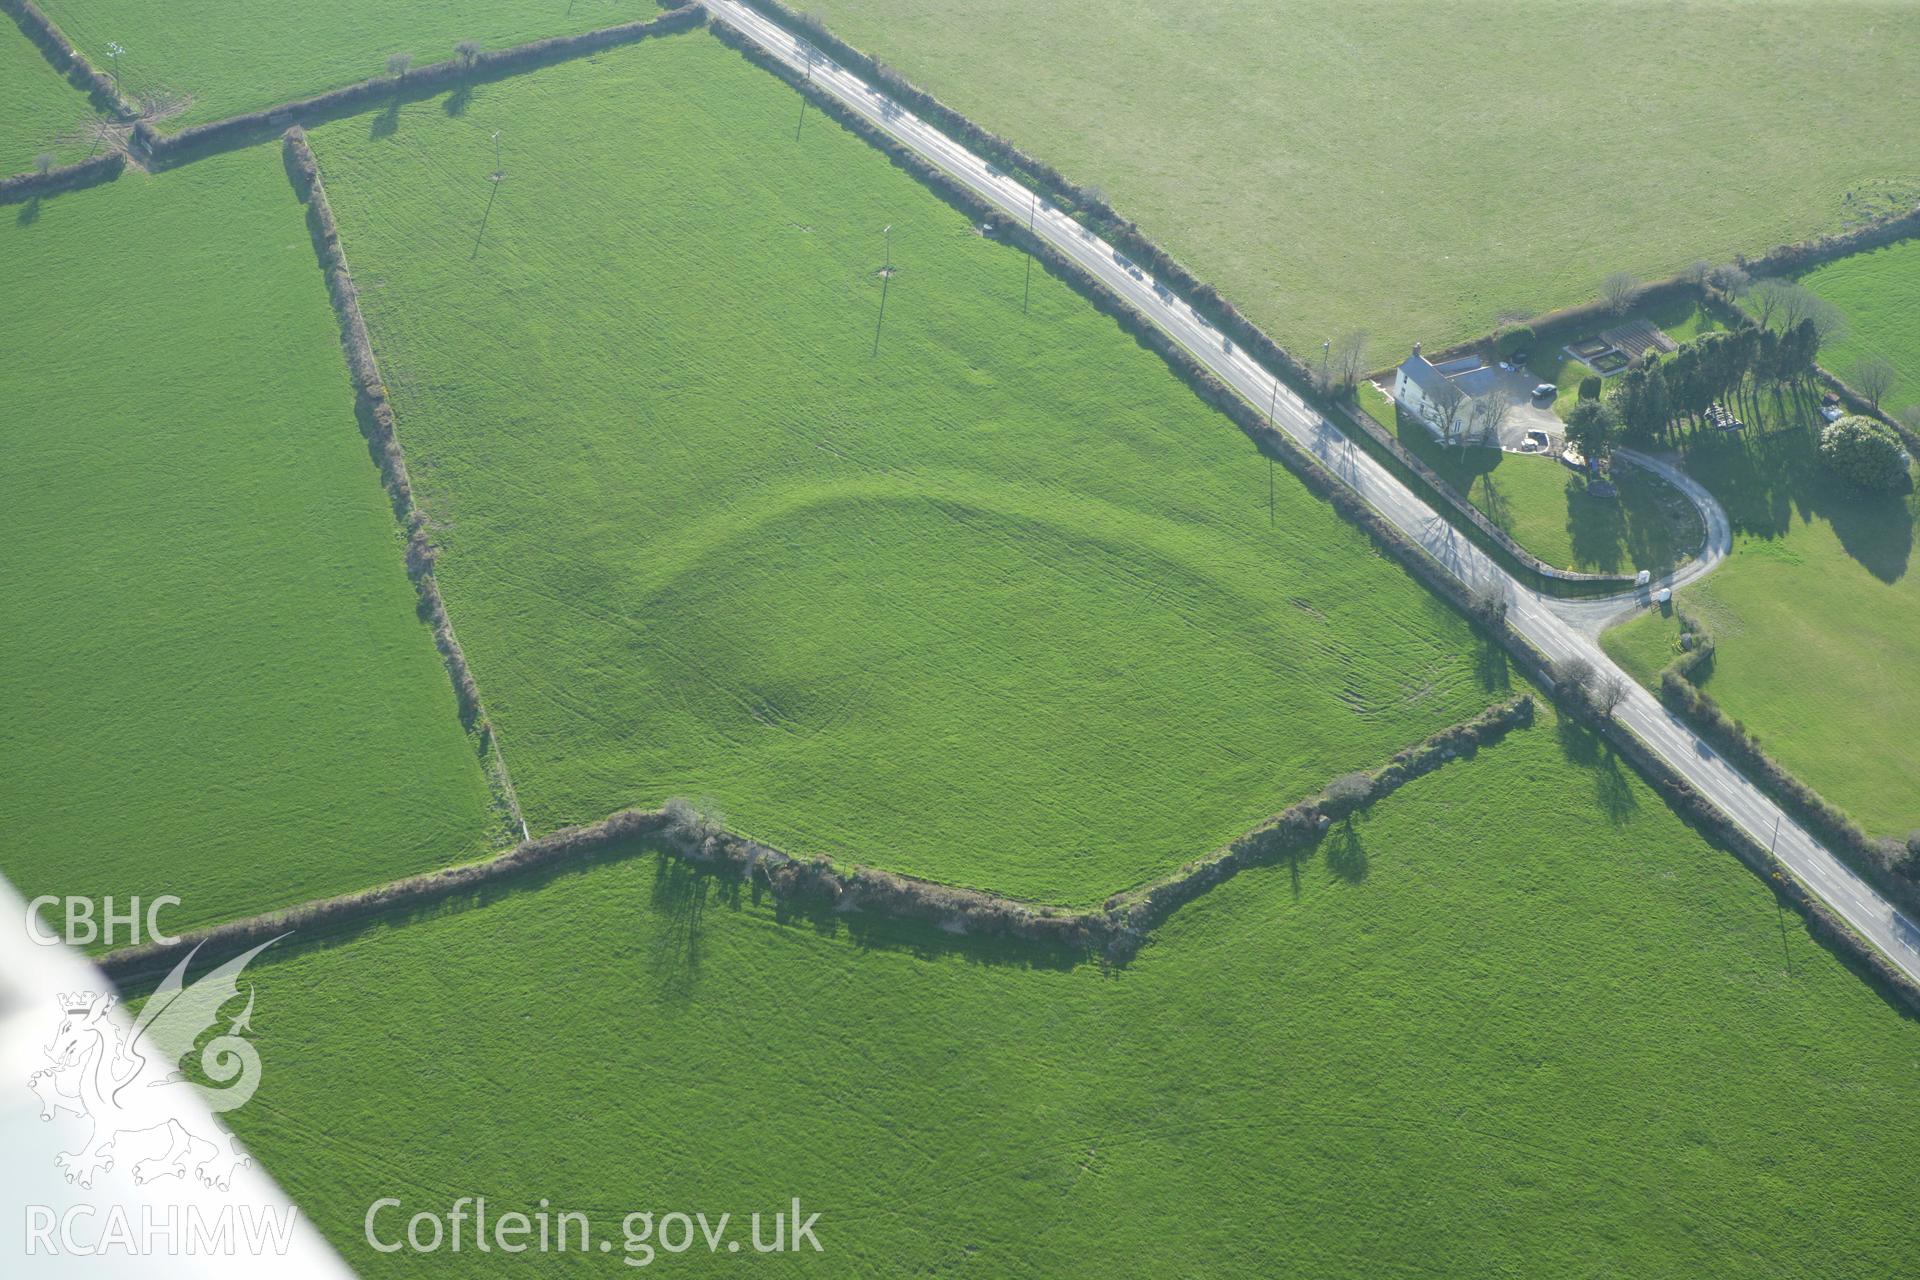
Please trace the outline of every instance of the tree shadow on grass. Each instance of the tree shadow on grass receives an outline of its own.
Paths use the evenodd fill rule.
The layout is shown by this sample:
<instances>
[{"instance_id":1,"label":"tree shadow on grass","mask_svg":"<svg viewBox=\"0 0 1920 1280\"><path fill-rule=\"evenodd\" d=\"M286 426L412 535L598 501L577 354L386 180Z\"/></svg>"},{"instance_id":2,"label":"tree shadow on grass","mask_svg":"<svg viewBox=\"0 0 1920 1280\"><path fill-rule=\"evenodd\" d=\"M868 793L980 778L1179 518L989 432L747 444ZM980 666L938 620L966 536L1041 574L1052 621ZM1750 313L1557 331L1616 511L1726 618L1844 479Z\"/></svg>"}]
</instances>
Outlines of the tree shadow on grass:
<instances>
[{"instance_id":1,"label":"tree shadow on grass","mask_svg":"<svg viewBox=\"0 0 1920 1280\"><path fill-rule=\"evenodd\" d=\"M651 965L659 979L662 998L680 1004L690 999L699 974L704 943L703 920L710 895L737 909L742 891L739 880L716 877L662 850L655 853L655 870L650 902L659 923L648 941Z\"/></svg>"},{"instance_id":2,"label":"tree shadow on grass","mask_svg":"<svg viewBox=\"0 0 1920 1280\"><path fill-rule=\"evenodd\" d=\"M1350 815L1341 824L1330 831L1323 841L1327 866L1336 877L1349 884L1358 884L1366 879L1369 871L1369 859L1363 841Z\"/></svg>"},{"instance_id":3,"label":"tree shadow on grass","mask_svg":"<svg viewBox=\"0 0 1920 1280\"><path fill-rule=\"evenodd\" d=\"M22 205L15 219L16 225L24 227L33 225L39 220L41 213L41 197L36 195L28 198Z\"/></svg>"},{"instance_id":4,"label":"tree shadow on grass","mask_svg":"<svg viewBox=\"0 0 1920 1280\"><path fill-rule=\"evenodd\" d=\"M1596 733L1563 714L1557 721L1556 735L1566 759L1591 774L1594 781L1595 797L1602 812L1614 826L1624 825L1639 807L1628 775L1613 747Z\"/></svg>"},{"instance_id":5,"label":"tree shadow on grass","mask_svg":"<svg viewBox=\"0 0 1920 1280\"><path fill-rule=\"evenodd\" d=\"M401 101L397 96L383 109L372 117L369 130L369 137L373 139L387 138L395 134L398 130L400 118Z\"/></svg>"},{"instance_id":6,"label":"tree shadow on grass","mask_svg":"<svg viewBox=\"0 0 1920 1280\"><path fill-rule=\"evenodd\" d=\"M1833 476L1819 460L1814 422L1818 403L1810 393L1797 391L1789 394L1762 393L1761 403L1776 419L1792 425L1733 436L1698 434L1685 444L1686 468L1710 487L1725 509L1734 532L1770 539L1789 536L1796 522L1827 521L1846 553L1882 583L1898 582L1909 569L1915 534L1915 498L1911 490L1891 495L1864 495Z\"/></svg>"},{"instance_id":7,"label":"tree shadow on grass","mask_svg":"<svg viewBox=\"0 0 1920 1280\"><path fill-rule=\"evenodd\" d=\"M1488 691L1505 691L1511 688L1511 671L1509 658L1504 646L1490 633L1476 626L1475 631L1474 674L1481 688Z\"/></svg>"},{"instance_id":8,"label":"tree shadow on grass","mask_svg":"<svg viewBox=\"0 0 1920 1280\"><path fill-rule=\"evenodd\" d=\"M1569 475L1564 488L1567 514L1565 526L1569 535L1574 564L1584 570L1611 573L1621 572L1625 566L1628 537L1628 526L1620 498L1607 499L1591 496L1581 477Z\"/></svg>"},{"instance_id":9,"label":"tree shadow on grass","mask_svg":"<svg viewBox=\"0 0 1920 1280\"><path fill-rule=\"evenodd\" d=\"M465 83L450 93L443 102L443 110L448 116L455 117L463 116L469 108L474 95L474 89L471 83Z\"/></svg>"}]
</instances>

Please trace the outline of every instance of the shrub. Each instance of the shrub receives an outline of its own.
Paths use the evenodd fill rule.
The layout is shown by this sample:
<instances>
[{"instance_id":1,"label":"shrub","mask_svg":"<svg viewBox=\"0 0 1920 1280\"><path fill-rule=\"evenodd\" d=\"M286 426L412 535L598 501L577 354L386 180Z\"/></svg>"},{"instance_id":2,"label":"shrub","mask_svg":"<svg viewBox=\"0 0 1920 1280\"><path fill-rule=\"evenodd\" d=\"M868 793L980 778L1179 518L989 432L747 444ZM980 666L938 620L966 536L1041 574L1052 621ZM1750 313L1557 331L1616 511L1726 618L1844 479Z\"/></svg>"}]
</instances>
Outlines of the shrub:
<instances>
[{"instance_id":1,"label":"shrub","mask_svg":"<svg viewBox=\"0 0 1920 1280\"><path fill-rule=\"evenodd\" d=\"M1852 414L1828 426L1820 434L1819 451L1823 462L1841 478L1858 488L1871 492L1891 492L1900 488L1906 479L1907 461L1898 439L1890 429L1867 417Z\"/></svg>"},{"instance_id":2,"label":"shrub","mask_svg":"<svg viewBox=\"0 0 1920 1280\"><path fill-rule=\"evenodd\" d=\"M1371 796L1373 788L1373 778L1366 772L1352 772L1333 779L1326 788L1325 795L1329 806L1341 810L1350 810L1364 804Z\"/></svg>"},{"instance_id":3,"label":"shrub","mask_svg":"<svg viewBox=\"0 0 1920 1280\"><path fill-rule=\"evenodd\" d=\"M1516 352L1530 349L1536 341L1535 330L1529 324L1518 322L1510 322L1499 327L1494 336L1494 344L1496 352L1503 357L1510 356Z\"/></svg>"},{"instance_id":4,"label":"shrub","mask_svg":"<svg viewBox=\"0 0 1920 1280\"><path fill-rule=\"evenodd\" d=\"M1578 385L1578 399L1595 401L1600 400L1602 380L1599 376L1588 376L1582 378Z\"/></svg>"}]
</instances>

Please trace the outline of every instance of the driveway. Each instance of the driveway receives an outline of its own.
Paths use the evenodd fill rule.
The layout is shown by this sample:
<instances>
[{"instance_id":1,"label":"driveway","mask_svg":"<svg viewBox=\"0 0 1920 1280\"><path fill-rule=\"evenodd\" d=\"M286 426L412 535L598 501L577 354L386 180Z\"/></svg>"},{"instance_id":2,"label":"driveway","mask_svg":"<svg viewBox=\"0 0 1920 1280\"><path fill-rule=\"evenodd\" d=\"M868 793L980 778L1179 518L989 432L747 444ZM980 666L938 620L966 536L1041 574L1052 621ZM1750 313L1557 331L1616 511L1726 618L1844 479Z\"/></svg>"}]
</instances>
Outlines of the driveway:
<instances>
[{"instance_id":1,"label":"driveway","mask_svg":"<svg viewBox=\"0 0 1920 1280\"><path fill-rule=\"evenodd\" d=\"M1532 391L1539 380L1524 369L1502 370L1496 365L1484 365L1452 376L1451 380L1460 391L1474 400L1493 393L1507 398L1514 408L1501 429L1499 444L1505 450L1517 452L1529 429L1546 431L1557 445L1564 437L1564 424L1548 405L1542 405L1533 400Z\"/></svg>"}]
</instances>

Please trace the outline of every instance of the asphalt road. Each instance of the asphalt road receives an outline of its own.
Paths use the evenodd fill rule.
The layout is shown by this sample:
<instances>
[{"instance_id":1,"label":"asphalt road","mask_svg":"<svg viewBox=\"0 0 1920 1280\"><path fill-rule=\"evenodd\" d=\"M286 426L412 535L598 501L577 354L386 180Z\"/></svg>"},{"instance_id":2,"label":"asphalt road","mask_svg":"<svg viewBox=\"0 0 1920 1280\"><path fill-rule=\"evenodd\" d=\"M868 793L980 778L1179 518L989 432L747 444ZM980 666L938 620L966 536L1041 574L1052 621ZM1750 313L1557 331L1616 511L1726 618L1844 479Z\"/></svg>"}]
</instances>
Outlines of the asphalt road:
<instances>
[{"instance_id":1,"label":"asphalt road","mask_svg":"<svg viewBox=\"0 0 1920 1280\"><path fill-rule=\"evenodd\" d=\"M1619 671L1597 644L1597 634L1612 619L1645 603L1633 594L1586 602L1555 600L1518 582L1324 418L1141 268L1124 265L1110 245L793 34L733 0L709 0L709 8L771 54L809 75L814 83L1014 219L1030 220L1034 231L1178 341L1263 413L1271 406L1275 424L1329 467L1371 505L1471 588L1490 588L1506 595L1510 623L1553 661L1584 658L1603 674ZM1630 677L1631 694L1615 716L1762 845L1770 847L1789 870L1905 972L1920 981L1920 930ZM1715 529L1711 517L1707 553L1657 585L1680 585L1711 569L1726 550L1724 515Z\"/></svg>"}]
</instances>

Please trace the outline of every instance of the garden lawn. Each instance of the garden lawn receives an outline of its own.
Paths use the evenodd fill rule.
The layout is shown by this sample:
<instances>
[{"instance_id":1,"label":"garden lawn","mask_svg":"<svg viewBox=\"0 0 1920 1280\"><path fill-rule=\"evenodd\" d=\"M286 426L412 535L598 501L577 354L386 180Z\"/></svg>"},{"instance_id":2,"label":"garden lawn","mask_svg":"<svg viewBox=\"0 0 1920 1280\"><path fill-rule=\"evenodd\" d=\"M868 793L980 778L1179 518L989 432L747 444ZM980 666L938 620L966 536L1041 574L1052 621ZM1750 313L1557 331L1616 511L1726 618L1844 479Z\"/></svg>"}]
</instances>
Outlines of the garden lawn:
<instances>
[{"instance_id":1,"label":"garden lawn","mask_svg":"<svg viewBox=\"0 0 1920 1280\"><path fill-rule=\"evenodd\" d=\"M1920 404L1920 237L1832 261L1800 277L1802 283L1840 309L1847 319L1846 333L1821 351L1820 364L1849 381L1857 364L1867 357L1881 357L1895 368L1899 377L1881 405L1890 413Z\"/></svg>"},{"instance_id":2,"label":"garden lawn","mask_svg":"<svg viewBox=\"0 0 1920 1280\"><path fill-rule=\"evenodd\" d=\"M1816 456L1811 397L1775 403L1769 393L1741 413L1767 435L1698 437L1685 450L1683 463L1726 507L1734 532L1733 552L1712 574L1678 593L1678 602L1703 620L1717 643L1713 667L1703 686L1732 716L1744 722L1770 754L1875 834L1897 834L1920 826L1920 682L1920 575L1911 562L1920 497L1865 498L1831 478ZM1650 687L1676 651L1676 619L1648 613L1609 633L1602 642L1617 660Z\"/></svg>"},{"instance_id":3,"label":"garden lawn","mask_svg":"<svg viewBox=\"0 0 1920 1280\"><path fill-rule=\"evenodd\" d=\"M231 1122L352 1265L370 1277L416 1275L429 1259L370 1250L362 1224L376 1198L399 1197L375 1222L382 1240L398 1238L408 1215L484 1195L489 1213L583 1210L620 1256L623 1213L732 1213L734 1233L799 1196L824 1252L756 1259L755 1273L885 1277L956 1272L1025 1276L1461 1275L1892 1276L1908 1267L1920 1173L1920 1026L1900 1016L1816 943L1731 856L1708 847L1589 737L1542 722L1396 793L1297 865L1251 869L1179 912L1127 970L1036 966L941 935L849 935L847 920L778 922L770 904L643 855L251 968L263 1084ZM528 1276L610 1275L605 1254L515 1257ZM691 1253L655 1259L680 1274L738 1273L697 1239Z\"/></svg>"},{"instance_id":4,"label":"garden lawn","mask_svg":"<svg viewBox=\"0 0 1920 1280\"><path fill-rule=\"evenodd\" d=\"M67 84L9 18L0 13L0 178L33 169L37 155L50 154L58 165L84 159L92 145L86 126L96 118L84 94Z\"/></svg>"},{"instance_id":5,"label":"garden lawn","mask_svg":"<svg viewBox=\"0 0 1920 1280\"><path fill-rule=\"evenodd\" d=\"M182 903L159 918L169 929L249 914L466 859L485 850L493 831L487 789L428 629L417 620L399 533L357 425L334 319L300 212L274 151L251 150L17 207L0 220L0 404L7 496L7 554L0 558L0 809L8 815L0 868L26 895L179 895Z\"/></svg>"},{"instance_id":6,"label":"garden lawn","mask_svg":"<svg viewBox=\"0 0 1920 1280\"><path fill-rule=\"evenodd\" d=\"M1416 338L1434 345L1490 330L1503 314L1535 314L1595 297L1604 276L1621 268L1649 278L1838 228L1867 212L1920 196L1920 130L1915 130L1912 68L1920 54L1920 8L1892 3L1752 4L1721 0L1652 7L1555 0L1525 6L1470 0L1418 6L1345 0L1196 0L1173 8L1143 0L811 0L806 5L842 36L1079 182L1100 185L1113 204L1289 347L1304 353L1348 329L1370 328L1378 365L1398 361Z\"/></svg>"},{"instance_id":7,"label":"garden lawn","mask_svg":"<svg viewBox=\"0 0 1920 1280\"><path fill-rule=\"evenodd\" d=\"M1553 567L1594 573L1629 573L1645 568L1661 573L1694 557L1705 539L1700 514L1684 494L1658 476L1623 463L1612 470L1619 496L1611 500L1588 495L1584 479L1555 458L1507 453L1495 448L1442 446L1427 429L1370 384L1362 384L1360 405L1378 420L1393 420L1398 439L1523 547Z\"/></svg>"},{"instance_id":8,"label":"garden lawn","mask_svg":"<svg viewBox=\"0 0 1920 1280\"><path fill-rule=\"evenodd\" d=\"M980 235L959 214L716 40L692 33L486 86L457 118L428 101L383 124L344 120L313 133L420 493L441 544L440 579L535 828L543 830L679 795L711 799L734 827L779 846L1042 899L1087 903L1207 851L1340 772L1367 765L1484 705L1465 626L1280 469L1269 521L1269 467L1240 433L1070 289L1038 270L1023 314L1024 258Z\"/></svg>"},{"instance_id":9,"label":"garden lawn","mask_svg":"<svg viewBox=\"0 0 1920 1280\"><path fill-rule=\"evenodd\" d=\"M265 108L386 73L388 56L408 52L419 66L452 58L457 43L472 39L489 51L548 37L643 20L660 12L650 1L619 3L614 0L350 0L291 8L282 0L192 0L190 17L176 4L154 4L146 0L46 0L42 8L95 65L107 68L106 45L116 41L128 50L119 61L122 85L129 98L156 100L172 113L159 127L168 131Z\"/></svg>"}]
</instances>

